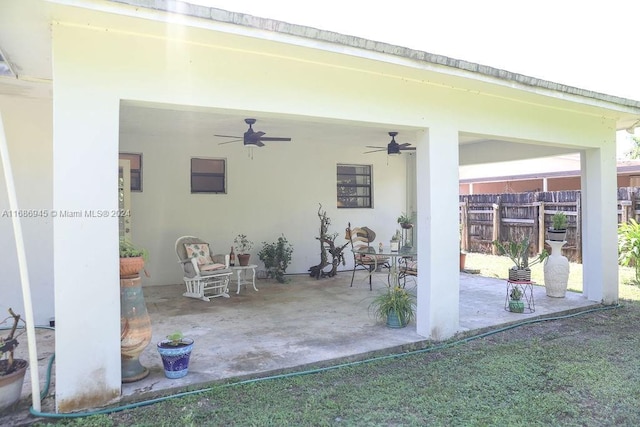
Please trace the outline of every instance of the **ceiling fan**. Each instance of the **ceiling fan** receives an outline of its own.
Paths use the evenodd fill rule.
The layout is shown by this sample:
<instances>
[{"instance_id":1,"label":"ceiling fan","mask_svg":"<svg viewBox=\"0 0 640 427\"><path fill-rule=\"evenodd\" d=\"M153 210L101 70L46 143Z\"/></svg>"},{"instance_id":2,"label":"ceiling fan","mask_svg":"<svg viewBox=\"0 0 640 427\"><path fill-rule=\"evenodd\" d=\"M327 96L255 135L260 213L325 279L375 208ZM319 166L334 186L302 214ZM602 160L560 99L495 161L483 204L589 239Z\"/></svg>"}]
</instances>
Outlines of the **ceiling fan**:
<instances>
[{"instance_id":1,"label":"ceiling fan","mask_svg":"<svg viewBox=\"0 0 640 427\"><path fill-rule=\"evenodd\" d=\"M390 155L400 154L400 151L411 151L417 149L414 147L410 147L411 144L407 143L399 144L395 141L395 136L397 136L398 132L389 132L389 134L392 138L389 144L385 147L367 146L367 148L375 148L376 150L367 151L365 154L374 152L387 151L387 154Z\"/></svg>"},{"instance_id":2,"label":"ceiling fan","mask_svg":"<svg viewBox=\"0 0 640 427\"><path fill-rule=\"evenodd\" d=\"M217 137L230 138L234 139L230 141L221 142L220 145L225 144L242 141L245 146L255 146L262 147L265 145L264 142L281 141L291 141L291 138L283 137L265 137L265 132L259 131L255 131L251 126L256 123L256 119L252 118L245 118L245 123L249 125L249 129L245 132L243 136L217 135L213 135Z\"/></svg>"}]
</instances>

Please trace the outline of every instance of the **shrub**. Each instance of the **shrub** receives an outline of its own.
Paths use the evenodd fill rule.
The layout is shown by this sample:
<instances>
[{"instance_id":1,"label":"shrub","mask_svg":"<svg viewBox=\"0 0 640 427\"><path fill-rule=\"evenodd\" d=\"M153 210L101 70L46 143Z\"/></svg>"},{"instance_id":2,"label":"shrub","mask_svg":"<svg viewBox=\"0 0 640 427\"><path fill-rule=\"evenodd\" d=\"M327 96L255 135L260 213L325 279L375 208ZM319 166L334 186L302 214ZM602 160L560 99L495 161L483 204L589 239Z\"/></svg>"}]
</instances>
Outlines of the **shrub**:
<instances>
[{"instance_id":1,"label":"shrub","mask_svg":"<svg viewBox=\"0 0 640 427\"><path fill-rule=\"evenodd\" d=\"M618 228L618 260L621 265L626 266L633 266L635 269L635 283L640 285L640 225L632 218L626 223L620 224Z\"/></svg>"},{"instance_id":2,"label":"shrub","mask_svg":"<svg viewBox=\"0 0 640 427\"><path fill-rule=\"evenodd\" d=\"M281 283L285 283L284 275L288 266L292 260L293 246L288 241L284 235L281 235L276 242L268 243L263 241L263 246L258 255L259 259L264 263L267 273L267 277L272 277Z\"/></svg>"}]
</instances>

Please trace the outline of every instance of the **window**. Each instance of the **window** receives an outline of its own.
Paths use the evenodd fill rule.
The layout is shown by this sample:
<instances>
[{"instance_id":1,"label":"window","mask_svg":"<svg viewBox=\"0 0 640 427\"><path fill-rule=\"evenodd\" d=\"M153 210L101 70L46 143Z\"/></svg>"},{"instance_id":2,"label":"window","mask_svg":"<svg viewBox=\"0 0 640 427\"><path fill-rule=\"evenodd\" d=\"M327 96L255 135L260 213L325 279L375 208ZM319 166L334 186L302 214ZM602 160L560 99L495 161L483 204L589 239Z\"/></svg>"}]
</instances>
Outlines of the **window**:
<instances>
[{"instance_id":1,"label":"window","mask_svg":"<svg viewBox=\"0 0 640 427\"><path fill-rule=\"evenodd\" d=\"M130 190L142 192L142 154L136 153L119 153L119 159L124 160L130 160Z\"/></svg>"},{"instance_id":2,"label":"window","mask_svg":"<svg viewBox=\"0 0 640 427\"><path fill-rule=\"evenodd\" d=\"M337 167L337 208L372 208L372 175L371 171L372 167L368 165L347 165L339 164Z\"/></svg>"},{"instance_id":3,"label":"window","mask_svg":"<svg viewBox=\"0 0 640 427\"><path fill-rule=\"evenodd\" d=\"M222 159L191 158L191 193L226 193L226 161Z\"/></svg>"}]
</instances>

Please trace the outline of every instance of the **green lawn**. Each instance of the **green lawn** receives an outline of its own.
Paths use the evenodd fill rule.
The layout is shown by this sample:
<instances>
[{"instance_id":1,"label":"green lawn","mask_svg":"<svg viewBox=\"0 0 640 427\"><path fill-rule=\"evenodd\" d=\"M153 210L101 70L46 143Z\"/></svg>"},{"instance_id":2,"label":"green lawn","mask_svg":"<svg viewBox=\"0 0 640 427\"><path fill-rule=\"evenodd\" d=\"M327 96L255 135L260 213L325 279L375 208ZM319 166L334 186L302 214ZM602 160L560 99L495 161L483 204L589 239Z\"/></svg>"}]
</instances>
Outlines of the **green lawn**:
<instances>
[{"instance_id":1,"label":"green lawn","mask_svg":"<svg viewBox=\"0 0 640 427\"><path fill-rule=\"evenodd\" d=\"M626 298L619 307L599 310L562 319L519 326L465 342L452 341L425 351L308 374L216 387L208 391L123 412L58 422L66 425L101 426L379 426L639 426L640 422L640 337L636 330L640 320L640 290L636 287L622 284L620 293ZM504 277L510 264L506 258L468 254L466 267L480 269L483 275ZM571 264L570 289L580 290L581 265ZM633 270L621 268L621 282L633 276ZM542 283L542 267L532 269L534 279Z\"/></svg>"},{"instance_id":2,"label":"green lawn","mask_svg":"<svg viewBox=\"0 0 640 427\"><path fill-rule=\"evenodd\" d=\"M475 253L469 253L466 257L465 267L469 269L479 269L482 276L503 278L507 278L507 271L512 265L511 261L505 256L500 256L486 255ZM621 299L635 300L640 302L640 287L630 284L634 278L635 272L633 268L627 267L619 267L619 294ZM582 292L582 264L570 263L570 272L568 285L568 289ZM537 264L531 268L532 272L532 280L540 284L544 284L543 264Z\"/></svg>"}]
</instances>

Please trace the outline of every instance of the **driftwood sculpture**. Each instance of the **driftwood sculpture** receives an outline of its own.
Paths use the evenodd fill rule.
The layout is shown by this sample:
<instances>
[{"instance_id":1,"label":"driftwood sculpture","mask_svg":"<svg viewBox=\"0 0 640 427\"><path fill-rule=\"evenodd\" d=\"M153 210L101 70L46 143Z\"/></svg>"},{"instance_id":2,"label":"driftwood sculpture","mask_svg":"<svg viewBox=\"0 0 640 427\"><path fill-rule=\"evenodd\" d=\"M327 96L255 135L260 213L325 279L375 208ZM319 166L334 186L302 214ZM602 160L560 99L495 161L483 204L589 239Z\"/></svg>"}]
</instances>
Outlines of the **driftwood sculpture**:
<instances>
[{"instance_id":1,"label":"driftwood sculpture","mask_svg":"<svg viewBox=\"0 0 640 427\"><path fill-rule=\"evenodd\" d=\"M345 265L343 250L350 243L348 242L341 246L336 246L335 241L338 233L328 234L328 228L331 223L330 219L322 209L321 203L317 213L320 220L320 236L315 238L320 242L320 255L321 259L319 264L309 268L310 276L318 279L322 277L332 277L336 275L339 264ZM331 268L328 272L323 270L331 264ZM329 254L331 257L331 262L329 262Z\"/></svg>"}]
</instances>

